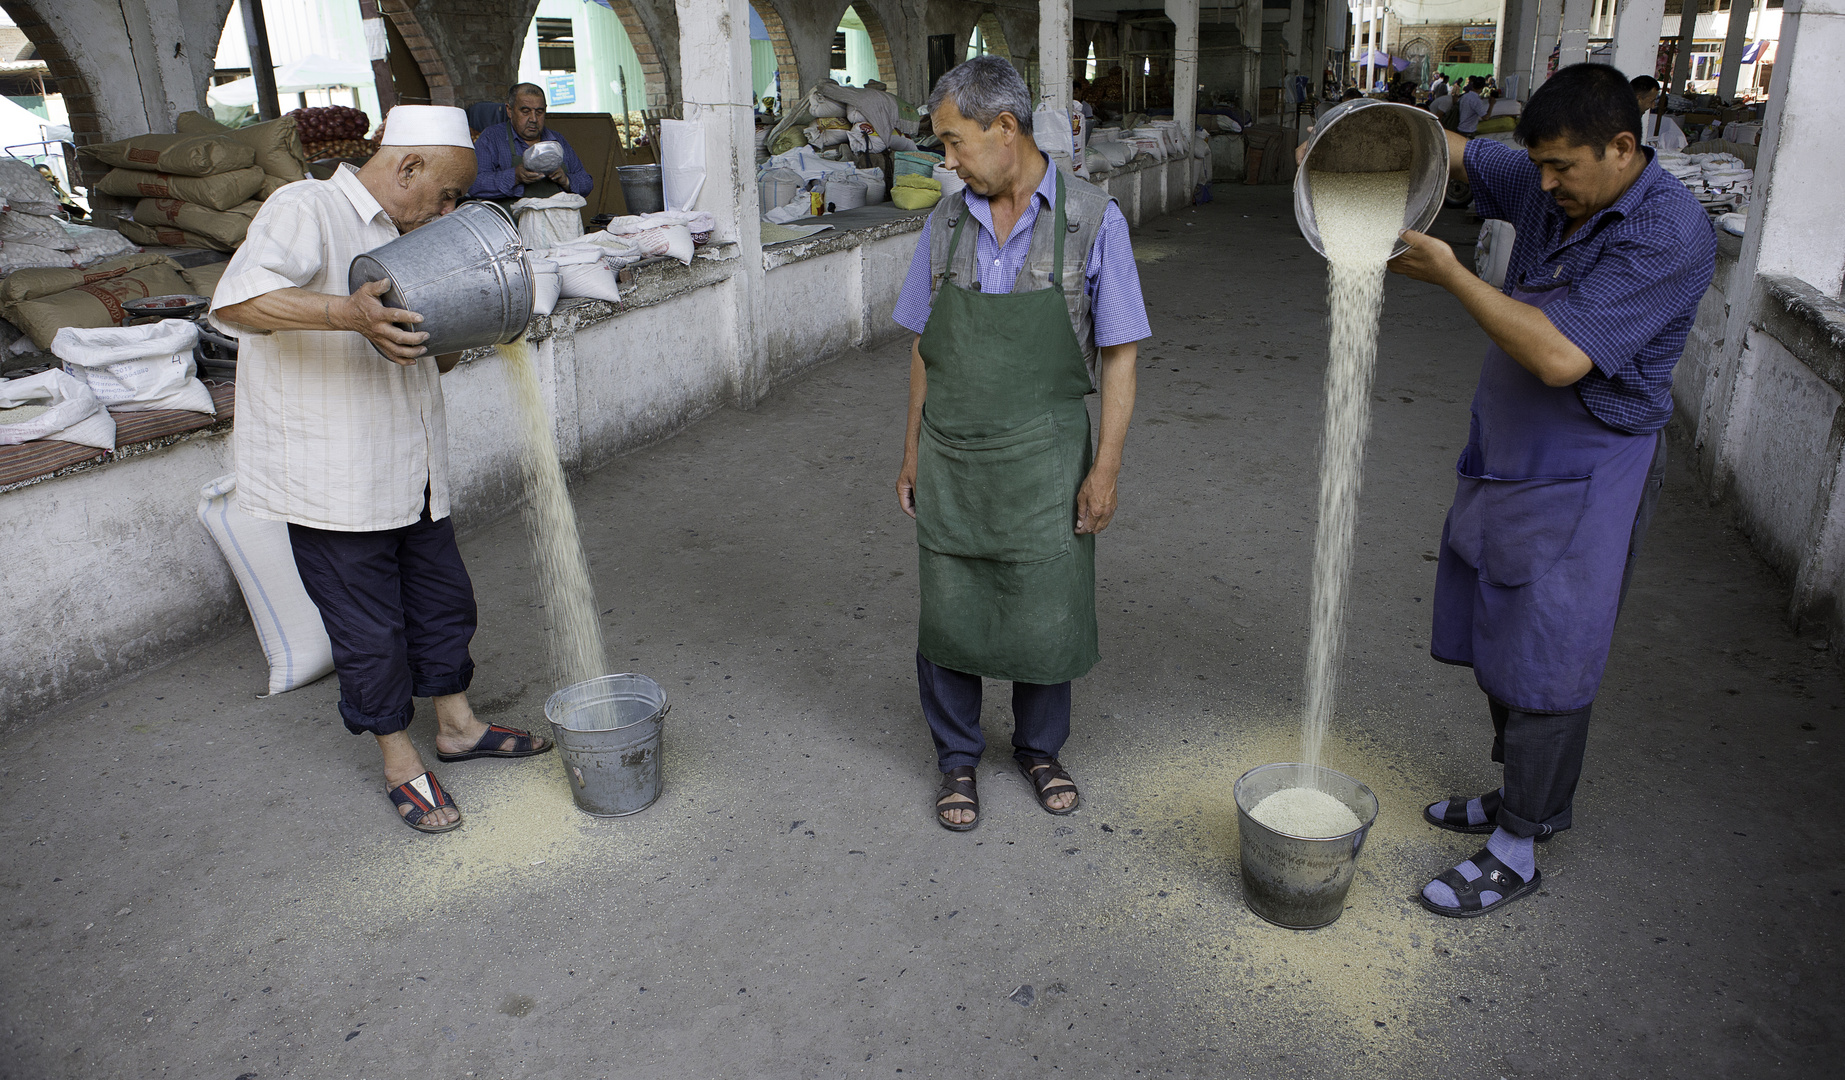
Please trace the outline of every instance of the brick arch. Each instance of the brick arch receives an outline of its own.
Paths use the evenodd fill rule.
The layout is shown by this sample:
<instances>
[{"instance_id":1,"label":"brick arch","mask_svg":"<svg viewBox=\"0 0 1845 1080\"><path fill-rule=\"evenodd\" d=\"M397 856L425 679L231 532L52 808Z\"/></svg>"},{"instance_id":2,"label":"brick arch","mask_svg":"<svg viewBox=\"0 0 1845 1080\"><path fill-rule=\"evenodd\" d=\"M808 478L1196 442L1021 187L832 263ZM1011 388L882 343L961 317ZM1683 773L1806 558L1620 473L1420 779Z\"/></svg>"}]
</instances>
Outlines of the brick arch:
<instances>
[{"instance_id":1,"label":"brick arch","mask_svg":"<svg viewBox=\"0 0 1845 1080\"><path fill-rule=\"evenodd\" d=\"M431 38L425 31L411 7L411 0L378 0L380 12L389 19L407 46L429 89L431 104L456 106L468 104L458 100L457 89L442 55Z\"/></svg>"},{"instance_id":2,"label":"brick arch","mask_svg":"<svg viewBox=\"0 0 1845 1080\"><path fill-rule=\"evenodd\" d=\"M46 63L49 69L49 79L63 97L73 135L73 143L79 146L102 142L102 117L90 84L57 37L56 32L42 20L28 0L0 0L0 8L33 45L38 58ZM87 159L78 158L76 164L86 179L92 181L105 171L86 164Z\"/></svg>"},{"instance_id":3,"label":"brick arch","mask_svg":"<svg viewBox=\"0 0 1845 1080\"><path fill-rule=\"evenodd\" d=\"M763 22L769 34L777 62L778 70L794 83L793 92L796 97L800 97L802 81L792 44L780 12L770 0L750 0L750 7ZM782 91L785 97L789 90L785 85Z\"/></svg>"},{"instance_id":4,"label":"brick arch","mask_svg":"<svg viewBox=\"0 0 1845 1080\"><path fill-rule=\"evenodd\" d=\"M610 6L619 19L642 65L646 108L665 108L673 104L667 68L657 47L631 0L610 0ZM778 65L781 61L781 53L778 45ZM769 20L765 14L765 26Z\"/></svg>"},{"instance_id":5,"label":"brick arch","mask_svg":"<svg viewBox=\"0 0 1845 1080\"><path fill-rule=\"evenodd\" d=\"M1000 56L1009 60L1014 58L1007 36L995 12L989 9L980 14L974 24L981 32L988 46L988 54ZM971 28L967 39L971 44Z\"/></svg>"},{"instance_id":6,"label":"brick arch","mask_svg":"<svg viewBox=\"0 0 1845 1080\"><path fill-rule=\"evenodd\" d=\"M878 66L878 79L891 87L895 88L897 76L894 55L882 14L872 5L871 0L855 0L840 5L830 21L831 27L837 27L847 8L852 9L864 25L873 47L875 60Z\"/></svg>"}]
</instances>

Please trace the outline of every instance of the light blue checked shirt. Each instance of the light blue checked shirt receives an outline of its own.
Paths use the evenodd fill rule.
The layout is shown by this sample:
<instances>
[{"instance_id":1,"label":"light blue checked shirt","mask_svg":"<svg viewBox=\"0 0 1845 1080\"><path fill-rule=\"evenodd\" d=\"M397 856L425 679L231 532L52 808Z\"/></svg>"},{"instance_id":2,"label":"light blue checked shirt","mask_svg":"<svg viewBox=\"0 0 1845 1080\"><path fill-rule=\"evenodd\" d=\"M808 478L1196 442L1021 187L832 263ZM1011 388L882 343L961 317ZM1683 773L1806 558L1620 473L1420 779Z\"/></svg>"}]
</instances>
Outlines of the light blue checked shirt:
<instances>
[{"instance_id":1,"label":"light blue checked shirt","mask_svg":"<svg viewBox=\"0 0 1845 1080\"><path fill-rule=\"evenodd\" d=\"M1151 336L1126 220L1112 201L1106 208L1085 267L1097 348L1139 341ZM1052 209L1055 193L1055 171L1047 158L1045 176L1002 248L996 237L989 200L970 189L965 193L968 207L977 225L976 253L981 267L980 288L983 293L1010 293L1028 257L1033 226L1040 211ZM933 215L922 230L908 273L892 315L896 322L915 333L922 334L931 312L930 231Z\"/></svg>"}]
</instances>

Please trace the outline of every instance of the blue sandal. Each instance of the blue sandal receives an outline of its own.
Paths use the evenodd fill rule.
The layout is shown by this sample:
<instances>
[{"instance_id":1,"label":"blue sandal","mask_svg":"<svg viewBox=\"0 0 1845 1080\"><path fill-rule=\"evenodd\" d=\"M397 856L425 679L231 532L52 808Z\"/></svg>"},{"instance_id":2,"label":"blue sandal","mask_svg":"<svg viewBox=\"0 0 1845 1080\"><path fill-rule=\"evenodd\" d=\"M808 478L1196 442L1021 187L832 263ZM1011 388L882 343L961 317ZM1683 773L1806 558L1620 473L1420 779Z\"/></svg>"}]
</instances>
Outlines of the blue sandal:
<instances>
[{"instance_id":1,"label":"blue sandal","mask_svg":"<svg viewBox=\"0 0 1845 1080\"><path fill-rule=\"evenodd\" d=\"M456 805L431 772L426 772L388 791L387 796L395 807L411 806L409 813L399 812L400 818L414 830L425 833L443 833L460 827L463 821L458 817L454 822L440 826L424 826L419 823L435 809Z\"/></svg>"},{"instance_id":2,"label":"blue sandal","mask_svg":"<svg viewBox=\"0 0 1845 1080\"><path fill-rule=\"evenodd\" d=\"M539 745L539 738L527 731L490 724L487 729L473 747L460 753L450 754L437 752L438 761L452 763L484 757L513 758L529 757L548 752L555 745L548 741ZM513 749L505 749L505 740L511 737Z\"/></svg>"}]
</instances>

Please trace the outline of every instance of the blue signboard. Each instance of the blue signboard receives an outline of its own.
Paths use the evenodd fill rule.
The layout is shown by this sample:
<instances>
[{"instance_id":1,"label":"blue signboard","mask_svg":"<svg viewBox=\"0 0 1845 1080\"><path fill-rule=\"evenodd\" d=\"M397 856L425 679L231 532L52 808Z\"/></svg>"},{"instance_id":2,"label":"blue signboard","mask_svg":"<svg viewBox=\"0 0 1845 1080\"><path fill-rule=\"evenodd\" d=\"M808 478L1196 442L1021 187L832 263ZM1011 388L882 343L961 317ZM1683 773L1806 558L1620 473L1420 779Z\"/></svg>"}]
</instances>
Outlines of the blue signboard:
<instances>
[{"instance_id":1,"label":"blue signboard","mask_svg":"<svg viewBox=\"0 0 1845 1080\"><path fill-rule=\"evenodd\" d=\"M576 82L576 74L560 74L547 76L548 104L552 107L575 104L577 99Z\"/></svg>"}]
</instances>

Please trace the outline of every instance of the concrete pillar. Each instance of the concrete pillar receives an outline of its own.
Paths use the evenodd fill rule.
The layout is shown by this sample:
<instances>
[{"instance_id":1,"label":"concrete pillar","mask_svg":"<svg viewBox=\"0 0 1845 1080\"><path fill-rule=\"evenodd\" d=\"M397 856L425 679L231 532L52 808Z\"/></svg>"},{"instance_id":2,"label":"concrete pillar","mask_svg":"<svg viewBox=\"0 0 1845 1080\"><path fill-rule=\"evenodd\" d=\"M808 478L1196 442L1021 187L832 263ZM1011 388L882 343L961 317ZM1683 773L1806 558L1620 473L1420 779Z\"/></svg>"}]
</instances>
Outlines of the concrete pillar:
<instances>
[{"instance_id":1,"label":"concrete pillar","mask_svg":"<svg viewBox=\"0 0 1845 1080\"><path fill-rule=\"evenodd\" d=\"M1564 0L1539 0L1531 64L1531 86L1533 90L1542 85L1548 76L1550 55L1553 48L1558 45L1561 33Z\"/></svg>"},{"instance_id":2,"label":"concrete pillar","mask_svg":"<svg viewBox=\"0 0 1845 1080\"><path fill-rule=\"evenodd\" d=\"M1258 0L1244 0L1238 19L1239 36L1243 45L1243 67L1239 100L1243 108L1253 115L1259 114L1262 28L1262 6Z\"/></svg>"},{"instance_id":3,"label":"concrete pillar","mask_svg":"<svg viewBox=\"0 0 1845 1080\"><path fill-rule=\"evenodd\" d=\"M1192 165L1184 191L1188 202L1197 180L1197 160L1189 154L1196 123L1196 104L1198 84L1199 0L1165 0L1165 12L1175 27L1174 64L1174 118L1184 138L1188 161Z\"/></svg>"},{"instance_id":4,"label":"concrete pillar","mask_svg":"<svg viewBox=\"0 0 1845 1080\"><path fill-rule=\"evenodd\" d=\"M1585 62L1588 56L1588 41L1593 0L1564 0L1561 13L1558 66L1559 70L1564 67Z\"/></svg>"},{"instance_id":5,"label":"concrete pillar","mask_svg":"<svg viewBox=\"0 0 1845 1080\"><path fill-rule=\"evenodd\" d=\"M1355 47L1363 60L1361 69L1360 90L1368 94L1375 82L1374 67L1372 61L1376 48L1376 40L1374 30L1374 8L1367 5L1360 9L1359 33L1355 37Z\"/></svg>"},{"instance_id":6,"label":"concrete pillar","mask_svg":"<svg viewBox=\"0 0 1845 1080\"><path fill-rule=\"evenodd\" d=\"M1527 100L1534 86L1533 69L1540 9L1546 0L1506 0L1506 21L1498 29L1503 42L1498 46L1501 58L1498 70L1502 87L1506 86L1509 80L1516 83L1516 98L1521 101ZM1559 0L1547 0L1554 4Z\"/></svg>"},{"instance_id":7,"label":"concrete pillar","mask_svg":"<svg viewBox=\"0 0 1845 1080\"><path fill-rule=\"evenodd\" d=\"M1699 4L1696 0L1684 0L1679 39L1669 90L1682 93L1690 73L1690 58L1695 39L1695 30Z\"/></svg>"},{"instance_id":8,"label":"concrete pillar","mask_svg":"<svg viewBox=\"0 0 1845 1080\"><path fill-rule=\"evenodd\" d=\"M1039 5L1038 42L1040 102L1061 109L1067 109L1072 96L1071 50L1072 22L1071 0L1044 0Z\"/></svg>"},{"instance_id":9,"label":"concrete pillar","mask_svg":"<svg viewBox=\"0 0 1845 1080\"><path fill-rule=\"evenodd\" d=\"M1301 73L1306 0L1291 0L1288 19L1283 30L1283 89L1280 107L1283 112L1284 127L1288 117L1297 114L1291 99L1296 76Z\"/></svg>"},{"instance_id":10,"label":"concrete pillar","mask_svg":"<svg viewBox=\"0 0 1845 1080\"><path fill-rule=\"evenodd\" d=\"M1722 54L1718 91L1718 98L1727 101L1734 99L1739 75L1742 68L1741 58L1745 48L1752 7L1752 0L1732 0L1728 18L1727 32Z\"/></svg>"},{"instance_id":11,"label":"concrete pillar","mask_svg":"<svg viewBox=\"0 0 1845 1080\"><path fill-rule=\"evenodd\" d=\"M738 407L751 408L767 390L766 350L761 347L759 331L764 280L754 156L751 64L747 0L674 0L679 24L680 85L685 120L700 122L705 139L707 177L694 208L710 212L716 220L715 242L734 241L736 256L720 302L710 306L714 317L728 321L727 336L733 345L732 387Z\"/></svg>"},{"instance_id":12,"label":"concrete pillar","mask_svg":"<svg viewBox=\"0 0 1845 1080\"><path fill-rule=\"evenodd\" d=\"M1658 47L1666 0L1625 0L1618 8L1614 24L1612 65L1631 78L1655 74L1658 56Z\"/></svg>"},{"instance_id":13,"label":"concrete pillar","mask_svg":"<svg viewBox=\"0 0 1845 1080\"><path fill-rule=\"evenodd\" d=\"M1837 58L1845 55L1845 0L1789 0L1783 15L1752 205L1744 247L1745 261L1753 254L1755 273L1794 275L1828 295L1839 299L1845 284L1845 216L1838 213L1837 178L1845 173L1845 142L1837 138Z\"/></svg>"}]
</instances>

